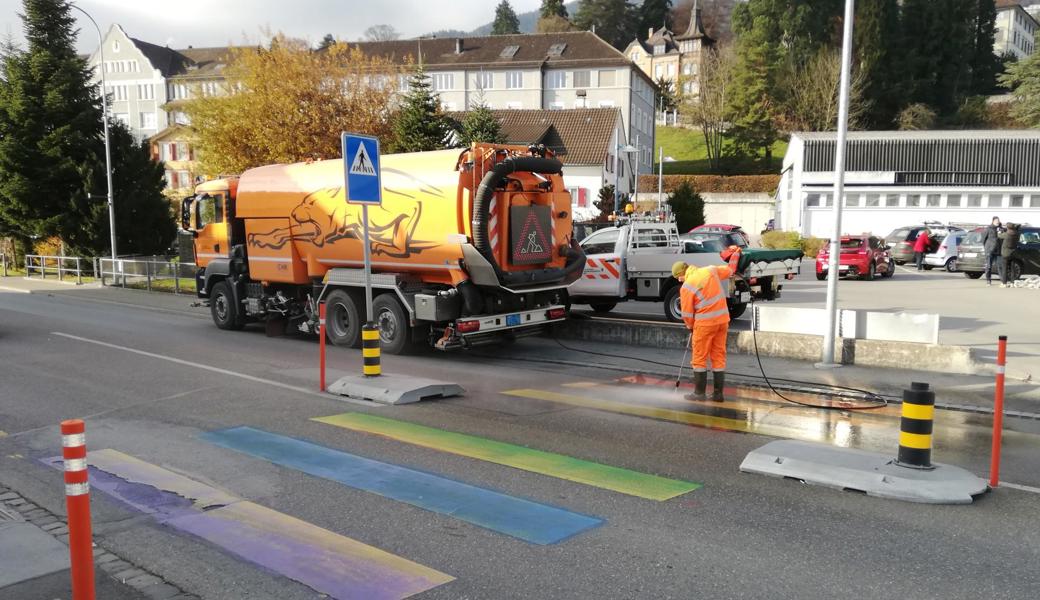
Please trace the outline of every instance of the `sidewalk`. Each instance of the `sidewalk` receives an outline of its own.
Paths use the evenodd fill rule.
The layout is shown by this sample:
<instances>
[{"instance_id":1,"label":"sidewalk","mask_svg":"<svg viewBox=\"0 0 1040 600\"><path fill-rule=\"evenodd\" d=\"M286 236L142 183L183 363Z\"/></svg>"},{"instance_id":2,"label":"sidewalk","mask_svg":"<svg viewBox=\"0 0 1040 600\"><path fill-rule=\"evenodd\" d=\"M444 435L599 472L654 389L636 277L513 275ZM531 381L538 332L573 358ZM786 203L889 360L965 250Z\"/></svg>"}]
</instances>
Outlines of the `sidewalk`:
<instances>
[{"instance_id":1,"label":"sidewalk","mask_svg":"<svg viewBox=\"0 0 1040 600\"><path fill-rule=\"evenodd\" d=\"M177 294L129 289L108 286L104 287L97 283L78 285L59 282L53 279L41 280L37 278L12 277L0 277L0 293L7 292L33 294L47 294L100 302L128 305L195 315L209 318L209 309L205 307L196 307L190 306L198 300L193 294Z\"/></svg>"}]
</instances>

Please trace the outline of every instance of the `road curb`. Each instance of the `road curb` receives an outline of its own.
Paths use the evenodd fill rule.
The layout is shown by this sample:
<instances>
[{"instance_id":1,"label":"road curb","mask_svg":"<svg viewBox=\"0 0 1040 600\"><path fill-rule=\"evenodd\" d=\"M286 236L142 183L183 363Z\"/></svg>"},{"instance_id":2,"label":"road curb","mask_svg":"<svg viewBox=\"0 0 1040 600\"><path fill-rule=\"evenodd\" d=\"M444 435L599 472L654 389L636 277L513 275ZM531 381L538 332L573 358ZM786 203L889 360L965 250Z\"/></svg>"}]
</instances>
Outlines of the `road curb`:
<instances>
[{"instance_id":1,"label":"road curb","mask_svg":"<svg viewBox=\"0 0 1040 600\"><path fill-rule=\"evenodd\" d=\"M187 593L158 576L103 548L94 538L94 562L96 567L117 581L134 589L151 598L166 598L170 600L200 600L198 596ZM26 521L35 525L62 543L68 545L69 533L67 520L49 511L5 486L0 485L0 504L17 513Z\"/></svg>"},{"instance_id":2,"label":"road curb","mask_svg":"<svg viewBox=\"0 0 1040 600\"><path fill-rule=\"evenodd\" d=\"M994 366L979 360L973 348L962 346L838 338L835 350L835 361L847 365L903 369L910 365L917 369L941 373L968 375L992 375ZM683 350L688 342L689 331L683 325L615 319L590 319L571 319L557 328L557 336L566 339ZM769 332L731 331L727 341L727 352L755 355L756 341L759 355L817 362L822 354L823 336Z\"/></svg>"},{"instance_id":3,"label":"road curb","mask_svg":"<svg viewBox=\"0 0 1040 600\"><path fill-rule=\"evenodd\" d=\"M0 291L18 293L32 294L32 290L11 287L0 285Z\"/></svg>"}]
</instances>

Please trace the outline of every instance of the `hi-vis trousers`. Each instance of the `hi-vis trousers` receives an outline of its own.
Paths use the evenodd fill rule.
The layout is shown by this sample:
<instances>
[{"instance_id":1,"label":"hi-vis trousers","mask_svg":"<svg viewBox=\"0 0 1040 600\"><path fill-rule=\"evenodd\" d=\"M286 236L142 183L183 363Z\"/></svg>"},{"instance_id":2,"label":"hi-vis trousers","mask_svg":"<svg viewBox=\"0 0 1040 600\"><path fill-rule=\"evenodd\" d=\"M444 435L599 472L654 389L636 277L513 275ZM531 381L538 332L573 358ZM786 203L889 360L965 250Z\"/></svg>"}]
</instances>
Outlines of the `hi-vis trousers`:
<instances>
[{"instance_id":1,"label":"hi-vis trousers","mask_svg":"<svg viewBox=\"0 0 1040 600\"><path fill-rule=\"evenodd\" d=\"M715 324L696 324L693 329L692 337L691 362L693 371L706 372L709 358L714 371L724 371L726 367L726 345L729 322Z\"/></svg>"}]
</instances>

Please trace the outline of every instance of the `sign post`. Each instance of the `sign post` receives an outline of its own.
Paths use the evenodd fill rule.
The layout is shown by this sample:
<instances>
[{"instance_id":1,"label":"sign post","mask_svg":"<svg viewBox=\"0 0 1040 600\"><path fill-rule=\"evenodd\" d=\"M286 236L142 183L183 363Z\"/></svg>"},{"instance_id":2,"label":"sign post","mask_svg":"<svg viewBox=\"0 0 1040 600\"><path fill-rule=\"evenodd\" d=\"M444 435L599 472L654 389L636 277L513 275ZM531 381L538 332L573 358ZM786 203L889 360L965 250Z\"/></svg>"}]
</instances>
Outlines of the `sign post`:
<instances>
[{"instance_id":1,"label":"sign post","mask_svg":"<svg viewBox=\"0 0 1040 600\"><path fill-rule=\"evenodd\" d=\"M368 211L368 205L380 205L382 188L379 164L380 159L379 140L374 137L342 132L342 143L345 177L346 201L352 204L360 204L362 208L366 311L366 321L371 325L374 319L372 303L371 270L371 262Z\"/></svg>"}]
</instances>

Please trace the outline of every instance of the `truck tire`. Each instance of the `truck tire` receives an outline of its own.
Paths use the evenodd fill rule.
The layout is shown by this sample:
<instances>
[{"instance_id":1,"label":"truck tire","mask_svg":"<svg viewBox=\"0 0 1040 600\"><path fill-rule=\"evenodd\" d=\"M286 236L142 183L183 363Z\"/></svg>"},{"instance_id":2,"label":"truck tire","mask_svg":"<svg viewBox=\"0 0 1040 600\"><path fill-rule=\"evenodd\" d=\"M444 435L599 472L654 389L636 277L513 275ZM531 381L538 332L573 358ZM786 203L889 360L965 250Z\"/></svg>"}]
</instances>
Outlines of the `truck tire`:
<instances>
[{"instance_id":1,"label":"truck tire","mask_svg":"<svg viewBox=\"0 0 1040 600\"><path fill-rule=\"evenodd\" d=\"M415 349L411 339L411 328L408 315L398 298L393 293L385 293L380 295L373 300L373 313L376 324L379 326L380 344L383 352L396 355L405 354Z\"/></svg>"},{"instance_id":2,"label":"truck tire","mask_svg":"<svg viewBox=\"0 0 1040 600\"><path fill-rule=\"evenodd\" d=\"M334 345L355 348L361 348L361 333L362 321L360 316L359 303L356 295L344 290L334 290L328 294L325 300L326 306L326 339Z\"/></svg>"},{"instance_id":3,"label":"truck tire","mask_svg":"<svg viewBox=\"0 0 1040 600\"><path fill-rule=\"evenodd\" d=\"M245 317L240 307L236 303L230 286L227 281L222 280L213 285L210 292L210 305L212 318L217 327L224 330L241 330L245 324Z\"/></svg>"},{"instance_id":4,"label":"truck tire","mask_svg":"<svg viewBox=\"0 0 1040 600\"><path fill-rule=\"evenodd\" d=\"M590 305L594 312L600 313L604 313L612 311L617 305L617 302L591 302Z\"/></svg>"},{"instance_id":5,"label":"truck tire","mask_svg":"<svg viewBox=\"0 0 1040 600\"><path fill-rule=\"evenodd\" d=\"M747 307L747 303L736 303L729 306L729 313L731 319L736 319L743 315Z\"/></svg>"},{"instance_id":6,"label":"truck tire","mask_svg":"<svg viewBox=\"0 0 1040 600\"><path fill-rule=\"evenodd\" d=\"M671 288L666 292L664 300L664 314L668 321L673 322L682 322L681 309L680 286L676 285Z\"/></svg>"}]
</instances>

